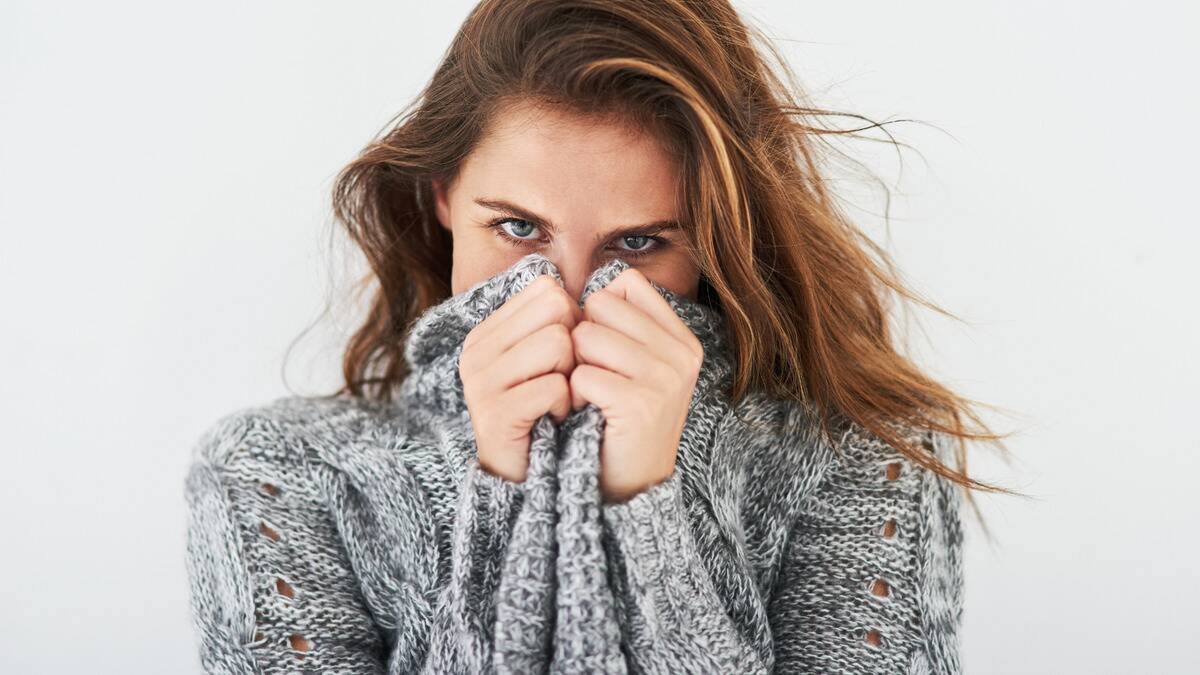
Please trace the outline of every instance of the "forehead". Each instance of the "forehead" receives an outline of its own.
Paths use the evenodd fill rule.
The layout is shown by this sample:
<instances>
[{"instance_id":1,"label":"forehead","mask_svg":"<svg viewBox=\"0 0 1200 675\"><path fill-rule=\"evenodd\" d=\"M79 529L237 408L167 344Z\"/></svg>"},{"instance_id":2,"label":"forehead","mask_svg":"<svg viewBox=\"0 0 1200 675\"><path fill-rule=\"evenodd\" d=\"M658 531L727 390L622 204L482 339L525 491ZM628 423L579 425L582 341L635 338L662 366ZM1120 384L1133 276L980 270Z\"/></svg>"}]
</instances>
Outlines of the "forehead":
<instances>
[{"instance_id":1,"label":"forehead","mask_svg":"<svg viewBox=\"0 0 1200 675\"><path fill-rule=\"evenodd\" d=\"M460 176L464 187L486 195L520 202L521 206L572 222L605 220L620 223L673 218L679 176L677 162L651 133L607 117L589 116L520 102L503 106L494 113L484 134L461 168Z\"/></svg>"}]
</instances>

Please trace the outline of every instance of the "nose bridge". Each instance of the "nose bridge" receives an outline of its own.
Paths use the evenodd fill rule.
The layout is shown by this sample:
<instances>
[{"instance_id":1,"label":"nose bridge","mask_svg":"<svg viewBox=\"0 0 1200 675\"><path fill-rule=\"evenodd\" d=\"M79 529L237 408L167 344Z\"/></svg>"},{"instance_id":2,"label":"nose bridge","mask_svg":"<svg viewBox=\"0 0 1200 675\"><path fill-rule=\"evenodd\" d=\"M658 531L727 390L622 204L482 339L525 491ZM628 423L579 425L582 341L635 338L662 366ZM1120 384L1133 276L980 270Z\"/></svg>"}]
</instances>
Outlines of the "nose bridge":
<instances>
[{"instance_id":1,"label":"nose bridge","mask_svg":"<svg viewBox=\"0 0 1200 675\"><path fill-rule=\"evenodd\" d=\"M592 252L581 247L560 249L550 256L552 261L556 266L563 281L565 290L570 294L572 298L579 299L588 280L595 267Z\"/></svg>"}]
</instances>

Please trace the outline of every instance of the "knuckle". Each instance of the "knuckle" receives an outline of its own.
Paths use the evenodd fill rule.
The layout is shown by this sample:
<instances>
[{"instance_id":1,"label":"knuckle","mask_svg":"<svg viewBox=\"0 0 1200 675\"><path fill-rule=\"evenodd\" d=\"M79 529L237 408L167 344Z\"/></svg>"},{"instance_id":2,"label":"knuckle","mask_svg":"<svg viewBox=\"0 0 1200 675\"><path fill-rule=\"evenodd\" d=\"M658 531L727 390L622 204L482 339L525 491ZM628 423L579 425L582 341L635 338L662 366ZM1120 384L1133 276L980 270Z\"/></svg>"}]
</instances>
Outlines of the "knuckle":
<instances>
[{"instance_id":1,"label":"knuckle","mask_svg":"<svg viewBox=\"0 0 1200 675\"><path fill-rule=\"evenodd\" d=\"M556 372L551 375L550 384L554 391L556 400L569 393L569 382L567 377L564 373Z\"/></svg>"},{"instance_id":2,"label":"knuckle","mask_svg":"<svg viewBox=\"0 0 1200 675\"><path fill-rule=\"evenodd\" d=\"M586 364L580 364L573 369L570 374L568 379L571 386L576 388L582 379L587 377L588 370L590 366Z\"/></svg>"},{"instance_id":3,"label":"knuckle","mask_svg":"<svg viewBox=\"0 0 1200 675\"><path fill-rule=\"evenodd\" d=\"M558 323L548 324L538 331L539 343L542 349L559 353L564 349L571 344L571 336L570 331L564 324Z\"/></svg>"},{"instance_id":4,"label":"knuckle","mask_svg":"<svg viewBox=\"0 0 1200 675\"><path fill-rule=\"evenodd\" d=\"M569 311L573 302L574 302L563 288L555 286L551 299L552 303L551 307L556 313L560 313Z\"/></svg>"},{"instance_id":5,"label":"knuckle","mask_svg":"<svg viewBox=\"0 0 1200 675\"><path fill-rule=\"evenodd\" d=\"M557 328L554 333L556 340L556 352L566 352L573 351L574 345L571 330L562 324L556 324Z\"/></svg>"},{"instance_id":6,"label":"knuckle","mask_svg":"<svg viewBox=\"0 0 1200 675\"><path fill-rule=\"evenodd\" d=\"M570 340L571 332L570 328L566 325L562 323L554 323L549 326L550 333L552 337L558 340Z\"/></svg>"}]
</instances>

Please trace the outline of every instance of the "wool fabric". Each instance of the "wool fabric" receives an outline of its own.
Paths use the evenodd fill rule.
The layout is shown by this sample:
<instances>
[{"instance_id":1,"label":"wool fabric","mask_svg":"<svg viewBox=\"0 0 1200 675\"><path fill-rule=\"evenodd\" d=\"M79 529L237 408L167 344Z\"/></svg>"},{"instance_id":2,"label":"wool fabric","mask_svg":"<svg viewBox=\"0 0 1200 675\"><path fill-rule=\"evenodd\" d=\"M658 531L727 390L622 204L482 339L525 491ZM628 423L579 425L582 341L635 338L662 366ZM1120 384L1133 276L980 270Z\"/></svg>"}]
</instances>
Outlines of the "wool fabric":
<instances>
[{"instance_id":1,"label":"wool fabric","mask_svg":"<svg viewBox=\"0 0 1200 675\"><path fill-rule=\"evenodd\" d=\"M410 370L393 402L369 402L357 397L285 397L226 413L196 440L183 490L188 508L186 562L201 665L211 673L903 673L914 675L958 673L963 581L960 488L903 455L858 424L845 422L827 443L809 406L752 392L733 403L725 395L734 368L725 316L717 309L652 284L702 344L704 356L670 478L620 503L603 503L597 480L605 417L591 402L558 424L546 413L532 427L527 479L517 484L481 469L457 363L468 332L541 274L563 280L548 257L531 252L503 271L427 309L410 329L403 351ZM943 462L954 462L949 436L924 429L894 427ZM580 304L630 266L617 258L597 268L586 281Z\"/></svg>"}]
</instances>

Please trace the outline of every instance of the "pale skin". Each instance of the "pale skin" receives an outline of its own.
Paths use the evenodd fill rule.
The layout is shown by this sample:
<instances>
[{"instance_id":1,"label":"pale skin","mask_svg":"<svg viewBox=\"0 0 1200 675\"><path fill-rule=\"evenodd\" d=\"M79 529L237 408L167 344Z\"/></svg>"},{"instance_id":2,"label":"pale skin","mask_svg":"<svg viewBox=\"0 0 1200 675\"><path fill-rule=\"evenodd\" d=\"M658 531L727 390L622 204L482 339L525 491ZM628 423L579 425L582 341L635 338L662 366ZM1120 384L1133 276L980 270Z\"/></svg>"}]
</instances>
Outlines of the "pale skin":
<instances>
[{"instance_id":1,"label":"pale skin","mask_svg":"<svg viewBox=\"0 0 1200 675\"><path fill-rule=\"evenodd\" d=\"M544 274L512 297L466 335L459 368L482 469L517 483L526 479L531 427L545 412L561 423L568 413L593 402L606 418L600 456L599 490L605 503L622 502L670 477L689 404L703 359L702 345L651 284L650 280L689 300L696 297L700 273L684 244L676 214L677 163L649 134L617 122L518 103L500 109L450 185L434 181L436 216L453 237L452 292L456 294L502 271L530 252L539 251L556 264L564 286ZM581 311L577 302L589 273L614 256L632 265L603 289L590 295Z\"/></svg>"}]
</instances>

